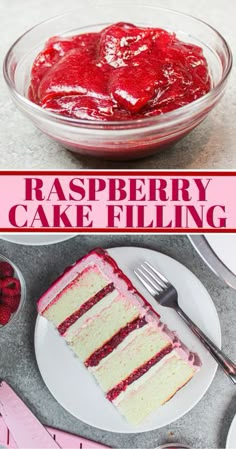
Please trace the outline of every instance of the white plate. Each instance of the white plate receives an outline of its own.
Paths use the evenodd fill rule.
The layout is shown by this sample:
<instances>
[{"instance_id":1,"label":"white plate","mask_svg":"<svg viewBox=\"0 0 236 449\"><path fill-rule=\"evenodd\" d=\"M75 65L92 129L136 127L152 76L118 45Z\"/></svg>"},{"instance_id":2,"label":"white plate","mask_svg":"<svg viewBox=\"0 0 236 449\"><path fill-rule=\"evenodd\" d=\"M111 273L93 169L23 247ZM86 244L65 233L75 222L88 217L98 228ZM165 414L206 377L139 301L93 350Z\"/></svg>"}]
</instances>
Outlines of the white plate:
<instances>
[{"instance_id":1,"label":"white plate","mask_svg":"<svg viewBox=\"0 0 236 449\"><path fill-rule=\"evenodd\" d=\"M203 365L199 373L168 402L138 427L133 427L127 423L111 403L107 401L99 387L83 365L73 355L64 341L50 323L44 317L38 317L35 332L35 349L38 366L45 383L52 394L59 403L75 417L91 425L104 430L124 433L141 432L153 430L169 424L182 416L195 406L208 389L214 377L217 367L213 359L182 321L180 317L172 310L159 306L140 284L133 273L133 269L145 259L159 268L178 289L180 304L189 315L212 339L217 345L221 346L221 333L219 319L214 305L207 291L198 279L185 267L170 257L149 249L133 247L121 247L108 250L110 254L135 285L161 315L163 320L172 330L176 330L179 336L188 346L191 350L196 352L200 355Z\"/></svg>"},{"instance_id":2,"label":"white plate","mask_svg":"<svg viewBox=\"0 0 236 449\"><path fill-rule=\"evenodd\" d=\"M236 414L231 424L227 438L226 447L226 449L236 449Z\"/></svg>"},{"instance_id":3,"label":"white plate","mask_svg":"<svg viewBox=\"0 0 236 449\"><path fill-rule=\"evenodd\" d=\"M26 245L33 245L37 246L53 244L65 241L77 235L78 234L72 233L73 234L68 233L52 234L51 233L47 234L43 233L41 234L35 233L37 234L27 233L21 234L17 233L19 234L4 234L0 235L0 238L3 240L8 241L12 243Z\"/></svg>"},{"instance_id":4,"label":"white plate","mask_svg":"<svg viewBox=\"0 0 236 449\"><path fill-rule=\"evenodd\" d=\"M236 275L236 234L212 234L214 235L209 234L204 236L215 253L226 266Z\"/></svg>"}]
</instances>

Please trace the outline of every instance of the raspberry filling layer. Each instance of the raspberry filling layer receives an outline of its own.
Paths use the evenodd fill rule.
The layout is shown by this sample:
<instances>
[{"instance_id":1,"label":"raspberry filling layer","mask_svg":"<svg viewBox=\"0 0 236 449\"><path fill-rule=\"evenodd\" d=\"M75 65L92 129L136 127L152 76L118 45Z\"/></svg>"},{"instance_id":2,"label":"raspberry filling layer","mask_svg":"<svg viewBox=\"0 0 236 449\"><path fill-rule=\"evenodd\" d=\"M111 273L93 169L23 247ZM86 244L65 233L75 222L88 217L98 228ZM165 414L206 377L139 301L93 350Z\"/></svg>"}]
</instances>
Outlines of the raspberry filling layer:
<instances>
[{"instance_id":1,"label":"raspberry filling layer","mask_svg":"<svg viewBox=\"0 0 236 449\"><path fill-rule=\"evenodd\" d=\"M99 291L99 292L92 297L81 306L79 310L78 310L68 317L59 325L58 330L61 335L63 335L68 329L71 326L83 315L96 304L101 300L108 294L112 292L115 288L113 283L110 283Z\"/></svg>"},{"instance_id":2,"label":"raspberry filling layer","mask_svg":"<svg viewBox=\"0 0 236 449\"><path fill-rule=\"evenodd\" d=\"M55 296L52 300L48 302L47 306L41 309L40 311L43 316L46 312L47 312L49 308L58 302L63 295L68 289L73 287L80 282L81 278L88 272L93 268L90 266L88 266L81 272L71 281L69 286L67 285L60 291ZM67 270L66 269L62 276L66 273ZM56 280L55 285L57 282Z\"/></svg>"},{"instance_id":3,"label":"raspberry filling layer","mask_svg":"<svg viewBox=\"0 0 236 449\"><path fill-rule=\"evenodd\" d=\"M31 81L29 89L29 97L32 101L46 109L69 117L81 119L110 121L138 119L162 114L188 104L206 94L211 89L211 82L207 64L202 48L192 44L180 41L175 34L159 28L145 28L126 23L118 23L110 26L97 33L89 33L68 37L57 36L48 40L43 51L35 59L31 73Z\"/></svg>"},{"instance_id":4,"label":"raspberry filling layer","mask_svg":"<svg viewBox=\"0 0 236 449\"><path fill-rule=\"evenodd\" d=\"M106 343L100 348L97 350L86 360L85 365L86 367L90 367L97 366L101 360L111 353L114 349L116 349L121 342L133 331L142 327L146 324L147 324L145 317L141 317L143 318L137 318L133 321L128 324L124 327L116 334Z\"/></svg>"},{"instance_id":5,"label":"raspberry filling layer","mask_svg":"<svg viewBox=\"0 0 236 449\"><path fill-rule=\"evenodd\" d=\"M171 352L173 348L173 344L170 344L162 350L147 362L137 369L125 379L123 380L106 394L106 396L109 401L113 401L114 400L118 397L121 392L125 391L128 386L135 381L145 374L151 367L157 363L165 356Z\"/></svg>"}]
</instances>

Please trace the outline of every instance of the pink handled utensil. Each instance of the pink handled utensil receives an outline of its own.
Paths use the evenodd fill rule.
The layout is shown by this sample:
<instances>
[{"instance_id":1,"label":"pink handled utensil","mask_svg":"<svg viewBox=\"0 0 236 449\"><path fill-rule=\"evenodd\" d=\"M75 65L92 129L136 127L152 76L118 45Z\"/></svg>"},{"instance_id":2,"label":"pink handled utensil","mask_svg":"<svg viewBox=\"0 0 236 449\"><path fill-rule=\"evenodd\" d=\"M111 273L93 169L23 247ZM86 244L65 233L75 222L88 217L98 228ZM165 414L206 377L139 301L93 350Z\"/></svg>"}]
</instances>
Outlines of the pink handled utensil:
<instances>
[{"instance_id":1,"label":"pink handled utensil","mask_svg":"<svg viewBox=\"0 0 236 449\"><path fill-rule=\"evenodd\" d=\"M3 446L9 449L45 449L50 448L77 449L104 449L108 447L98 443L58 430L50 428L45 428L16 394L5 382L0 382L0 411L2 418L0 415L0 446Z\"/></svg>"},{"instance_id":2,"label":"pink handled utensil","mask_svg":"<svg viewBox=\"0 0 236 449\"><path fill-rule=\"evenodd\" d=\"M47 430L60 447L64 449L107 449L107 446L102 445L87 439L62 431L48 427L46 427ZM0 415L0 446L6 447L8 449L20 449L15 442L9 429L5 423L2 417Z\"/></svg>"}]
</instances>

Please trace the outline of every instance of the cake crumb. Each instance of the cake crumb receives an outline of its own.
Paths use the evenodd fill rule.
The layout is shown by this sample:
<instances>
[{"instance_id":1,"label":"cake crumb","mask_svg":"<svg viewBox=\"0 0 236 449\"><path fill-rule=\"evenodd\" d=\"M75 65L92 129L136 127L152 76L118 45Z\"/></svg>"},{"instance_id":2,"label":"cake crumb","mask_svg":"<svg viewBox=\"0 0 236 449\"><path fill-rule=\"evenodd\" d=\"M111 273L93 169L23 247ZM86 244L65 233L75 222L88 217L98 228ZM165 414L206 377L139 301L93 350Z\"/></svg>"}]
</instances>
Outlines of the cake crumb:
<instances>
[{"instance_id":1,"label":"cake crumb","mask_svg":"<svg viewBox=\"0 0 236 449\"><path fill-rule=\"evenodd\" d=\"M174 436L174 432L170 431L168 434L169 437L173 437Z\"/></svg>"}]
</instances>

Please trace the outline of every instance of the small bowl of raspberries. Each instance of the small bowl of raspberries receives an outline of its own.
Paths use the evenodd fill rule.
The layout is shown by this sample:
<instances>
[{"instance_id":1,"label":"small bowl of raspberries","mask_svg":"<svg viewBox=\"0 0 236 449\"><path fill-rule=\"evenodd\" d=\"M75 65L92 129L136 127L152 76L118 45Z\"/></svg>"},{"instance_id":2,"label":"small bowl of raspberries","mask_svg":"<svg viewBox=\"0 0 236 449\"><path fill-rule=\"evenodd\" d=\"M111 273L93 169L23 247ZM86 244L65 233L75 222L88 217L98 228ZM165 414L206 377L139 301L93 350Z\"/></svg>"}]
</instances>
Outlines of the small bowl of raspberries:
<instances>
[{"instance_id":1,"label":"small bowl of raspberries","mask_svg":"<svg viewBox=\"0 0 236 449\"><path fill-rule=\"evenodd\" d=\"M24 301L26 292L25 288L25 284L23 276L18 268L9 260L3 256L0 256L0 330L5 327L15 319L18 315L23 306Z\"/></svg>"}]
</instances>

